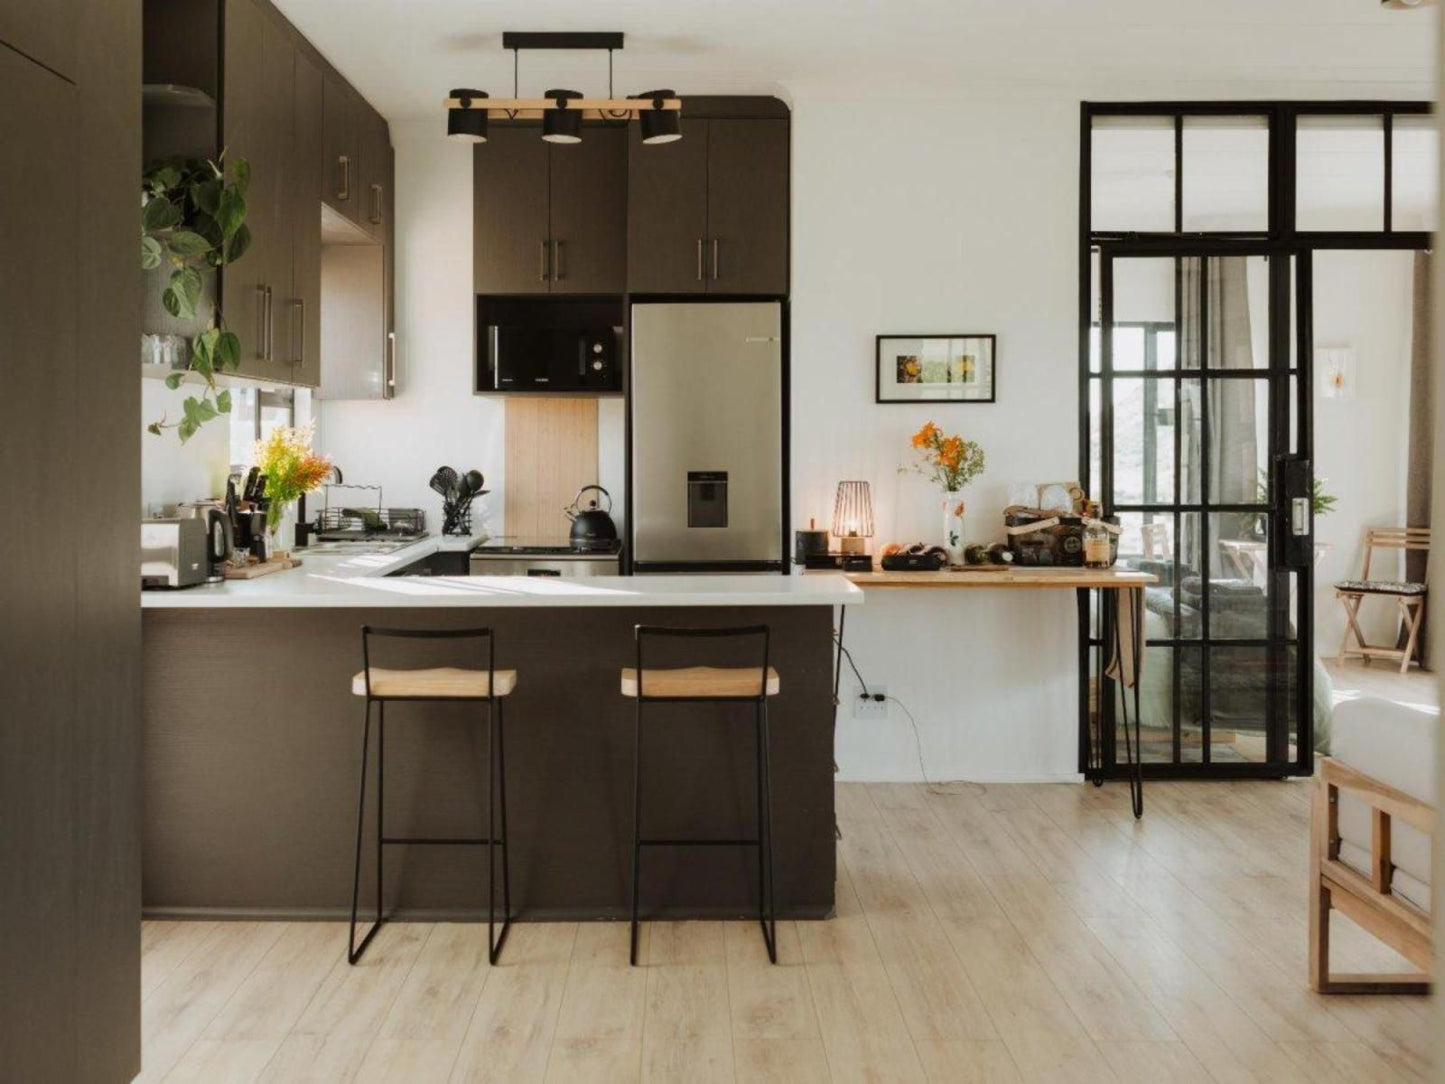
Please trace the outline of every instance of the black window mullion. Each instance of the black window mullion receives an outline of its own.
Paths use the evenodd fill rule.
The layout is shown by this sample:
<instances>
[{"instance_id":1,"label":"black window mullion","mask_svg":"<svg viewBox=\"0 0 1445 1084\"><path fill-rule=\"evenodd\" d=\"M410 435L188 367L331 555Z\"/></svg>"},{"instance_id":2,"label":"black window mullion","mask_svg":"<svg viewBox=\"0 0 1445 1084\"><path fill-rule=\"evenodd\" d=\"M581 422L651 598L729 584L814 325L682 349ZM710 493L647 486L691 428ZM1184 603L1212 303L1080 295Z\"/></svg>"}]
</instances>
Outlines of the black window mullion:
<instances>
[{"instance_id":1,"label":"black window mullion","mask_svg":"<svg viewBox=\"0 0 1445 1084\"><path fill-rule=\"evenodd\" d=\"M1173 613L1173 637L1180 637L1182 620L1181 583L1183 576L1182 515L1179 506L1186 496L1183 486L1182 461L1182 396L1183 338L1181 324L1182 258L1174 259L1174 329L1175 341L1174 412L1174 493L1171 597ZM1182 679L1181 648L1174 647L1170 650L1172 679L1172 758L1175 763L1182 762Z\"/></svg>"},{"instance_id":2,"label":"black window mullion","mask_svg":"<svg viewBox=\"0 0 1445 1084\"><path fill-rule=\"evenodd\" d=\"M1199 275L1196 317L1198 321L1197 338L1199 352L1201 439L1200 467L1201 501L1205 509L1200 513L1201 607L1200 671L1202 676L1201 697L1201 763L1211 763L1212 717L1210 628L1211 580L1210 516L1208 511L1211 492L1210 463L1211 442L1210 423L1210 382L1208 360L1209 340L1208 285L1209 257L1198 257Z\"/></svg>"},{"instance_id":3,"label":"black window mullion","mask_svg":"<svg viewBox=\"0 0 1445 1084\"><path fill-rule=\"evenodd\" d=\"M1182 113L1175 113L1174 119L1174 224L1176 233L1183 234L1183 160L1182 145L1184 117Z\"/></svg>"},{"instance_id":4,"label":"black window mullion","mask_svg":"<svg viewBox=\"0 0 1445 1084\"><path fill-rule=\"evenodd\" d=\"M1392 205L1393 185L1393 113L1386 111L1382 119L1382 131L1384 142L1384 191L1383 195L1384 221L1383 229L1385 233L1393 233L1393 209Z\"/></svg>"},{"instance_id":5,"label":"black window mullion","mask_svg":"<svg viewBox=\"0 0 1445 1084\"><path fill-rule=\"evenodd\" d=\"M1114 291L1113 258L1107 250L1100 250L1100 378L1101 396L1100 467L1102 500L1105 514L1109 513L1114 496L1114 446L1113 373ZM1113 680L1103 676L1103 665L1096 668L1101 764L1112 768L1116 762L1115 701ZM1099 612L1100 656L1103 652L1103 645L1109 643L1112 630L1108 606L1103 605L1101 600Z\"/></svg>"}]
</instances>

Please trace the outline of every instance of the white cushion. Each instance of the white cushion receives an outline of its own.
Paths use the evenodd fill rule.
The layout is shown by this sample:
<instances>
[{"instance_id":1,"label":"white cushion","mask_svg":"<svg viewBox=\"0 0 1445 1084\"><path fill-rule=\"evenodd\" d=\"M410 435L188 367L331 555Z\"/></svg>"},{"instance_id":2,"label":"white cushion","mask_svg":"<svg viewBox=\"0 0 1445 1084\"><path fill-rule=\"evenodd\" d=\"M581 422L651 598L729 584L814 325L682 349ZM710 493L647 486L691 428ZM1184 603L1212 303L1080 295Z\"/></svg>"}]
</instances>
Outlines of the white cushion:
<instances>
[{"instance_id":1,"label":"white cushion","mask_svg":"<svg viewBox=\"0 0 1445 1084\"><path fill-rule=\"evenodd\" d=\"M1440 719L1438 710L1420 705L1406 705L1366 696L1343 701L1334 708L1331 730L1332 756L1351 768L1433 806L1435 802L1435 741ZM1392 881L1395 892L1424 911L1430 911L1431 838L1406 824L1392 823L1392 855L1396 870ZM1341 860L1369 876L1372 836L1369 805L1341 791L1338 815Z\"/></svg>"}]
</instances>

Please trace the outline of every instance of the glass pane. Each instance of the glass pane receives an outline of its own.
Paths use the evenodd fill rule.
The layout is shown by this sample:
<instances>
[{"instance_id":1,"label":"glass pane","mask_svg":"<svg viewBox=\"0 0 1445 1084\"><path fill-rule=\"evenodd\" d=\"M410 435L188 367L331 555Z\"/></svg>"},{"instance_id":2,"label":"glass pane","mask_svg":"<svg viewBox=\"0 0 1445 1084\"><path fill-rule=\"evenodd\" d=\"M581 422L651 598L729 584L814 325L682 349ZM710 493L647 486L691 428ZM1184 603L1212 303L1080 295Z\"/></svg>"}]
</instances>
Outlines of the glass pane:
<instances>
[{"instance_id":1,"label":"glass pane","mask_svg":"<svg viewBox=\"0 0 1445 1084\"><path fill-rule=\"evenodd\" d=\"M1216 378L1208 383L1209 444L1207 470L1209 481L1207 499L1210 504L1253 504L1267 501L1267 470L1269 459L1269 385L1266 379Z\"/></svg>"},{"instance_id":2,"label":"glass pane","mask_svg":"<svg viewBox=\"0 0 1445 1084\"><path fill-rule=\"evenodd\" d=\"M1172 117L1100 117L1093 120L1091 140L1091 230L1097 232L1174 232L1174 122Z\"/></svg>"},{"instance_id":3,"label":"glass pane","mask_svg":"<svg viewBox=\"0 0 1445 1084\"><path fill-rule=\"evenodd\" d=\"M1180 261L1179 287L1183 340L1180 346L1182 368L1199 368L1201 355L1205 355L1209 369L1267 369L1269 364L1269 260L1262 256L1233 256L1229 257L1189 258Z\"/></svg>"},{"instance_id":4,"label":"glass pane","mask_svg":"<svg viewBox=\"0 0 1445 1084\"><path fill-rule=\"evenodd\" d=\"M1202 466L1201 462L1202 442L1202 385L1199 379L1182 379L1180 383L1179 423L1181 434L1179 453L1180 465L1180 485L1179 504L1202 504Z\"/></svg>"},{"instance_id":5,"label":"glass pane","mask_svg":"<svg viewBox=\"0 0 1445 1084\"><path fill-rule=\"evenodd\" d=\"M1116 325L1153 325L1172 328L1176 323L1176 258L1145 257L1141 258L1120 258L1110 261L1113 278L1112 318Z\"/></svg>"},{"instance_id":6,"label":"glass pane","mask_svg":"<svg viewBox=\"0 0 1445 1084\"><path fill-rule=\"evenodd\" d=\"M1438 135L1434 117L1427 115L1397 115L1393 118L1392 181L1392 228L1398 231L1431 231L1436 230L1439 157Z\"/></svg>"},{"instance_id":7,"label":"glass pane","mask_svg":"<svg viewBox=\"0 0 1445 1084\"><path fill-rule=\"evenodd\" d=\"M1180 647L1178 651L1178 667L1177 676L1181 739L1180 761L1184 763L1200 763L1203 759L1203 650L1199 647Z\"/></svg>"},{"instance_id":8,"label":"glass pane","mask_svg":"<svg viewBox=\"0 0 1445 1084\"><path fill-rule=\"evenodd\" d=\"M1267 117L1259 116L1184 118L1182 138L1183 183L1183 230L1188 231L1264 231L1268 229L1268 180L1269 134Z\"/></svg>"},{"instance_id":9,"label":"glass pane","mask_svg":"<svg viewBox=\"0 0 1445 1084\"><path fill-rule=\"evenodd\" d=\"M1175 638L1198 640L1202 633L1202 556L1204 549L1201 514L1189 511L1180 515L1179 540L1174 577L1176 598L1171 598L1178 611Z\"/></svg>"},{"instance_id":10,"label":"glass pane","mask_svg":"<svg viewBox=\"0 0 1445 1084\"><path fill-rule=\"evenodd\" d=\"M1102 381L1098 379L1090 379L1090 396L1089 419L1090 453L1089 474L1086 486L1094 497L1102 494L1101 439L1102 427Z\"/></svg>"},{"instance_id":11,"label":"glass pane","mask_svg":"<svg viewBox=\"0 0 1445 1084\"><path fill-rule=\"evenodd\" d=\"M1210 518L1210 536L1216 557L1209 583L1209 633L1211 640L1262 639L1268 635L1269 601L1266 586L1269 581L1267 565L1267 515L1263 513L1211 513Z\"/></svg>"},{"instance_id":12,"label":"glass pane","mask_svg":"<svg viewBox=\"0 0 1445 1084\"><path fill-rule=\"evenodd\" d=\"M1145 328L1137 325L1115 325L1112 334L1112 366L1115 371L1137 371L1146 368L1145 345Z\"/></svg>"},{"instance_id":13,"label":"glass pane","mask_svg":"<svg viewBox=\"0 0 1445 1084\"><path fill-rule=\"evenodd\" d=\"M1174 498L1174 385L1171 379L1130 378L1113 381L1114 437L1114 482L1113 503L1117 505L1168 503Z\"/></svg>"},{"instance_id":14,"label":"glass pane","mask_svg":"<svg viewBox=\"0 0 1445 1084\"><path fill-rule=\"evenodd\" d=\"M252 386L239 386L231 389L232 407L229 424L230 464L233 469L249 468L254 458L254 445L258 437L256 421L259 390Z\"/></svg>"},{"instance_id":15,"label":"glass pane","mask_svg":"<svg viewBox=\"0 0 1445 1084\"><path fill-rule=\"evenodd\" d=\"M1209 668L1211 728L1211 760L1215 762L1259 762L1266 759L1265 734L1270 649L1261 647L1216 647L1211 648Z\"/></svg>"},{"instance_id":16,"label":"glass pane","mask_svg":"<svg viewBox=\"0 0 1445 1084\"><path fill-rule=\"evenodd\" d=\"M1144 762L1168 763L1173 761L1173 648L1163 645L1150 645L1146 647L1138 693L1139 738L1142 746ZM1115 694L1115 722L1116 764L1126 764L1129 747L1126 742L1133 742L1135 729L1132 723L1135 713L1134 691L1112 682ZM1125 726L1126 711L1131 722L1126 735Z\"/></svg>"},{"instance_id":17,"label":"glass pane","mask_svg":"<svg viewBox=\"0 0 1445 1084\"><path fill-rule=\"evenodd\" d=\"M1306 231L1382 231L1384 224L1384 156L1383 117L1376 115L1299 117L1297 131L1297 228Z\"/></svg>"}]
</instances>

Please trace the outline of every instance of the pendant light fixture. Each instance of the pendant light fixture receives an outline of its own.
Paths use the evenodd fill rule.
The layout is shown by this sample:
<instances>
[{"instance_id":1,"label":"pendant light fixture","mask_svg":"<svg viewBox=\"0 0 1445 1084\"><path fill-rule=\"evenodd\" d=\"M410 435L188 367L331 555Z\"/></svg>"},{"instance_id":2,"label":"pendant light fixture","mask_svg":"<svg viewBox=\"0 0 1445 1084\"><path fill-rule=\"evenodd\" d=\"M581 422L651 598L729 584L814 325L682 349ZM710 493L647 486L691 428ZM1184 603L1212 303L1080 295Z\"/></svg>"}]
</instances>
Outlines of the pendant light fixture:
<instances>
[{"instance_id":1,"label":"pendant light fixture","mask_svg":"<svg viewBox=\"0 0 1445 1084\"><path fill-rule=\"evenodd\" d=\"M555 104L555 108L544 111L542 119L543 129L542 140L556 144L573 144L581 142L582 112L568 103L582 99L582 94L576 90L548 89L545 96Z\"/></svg>"},{"instance_id":2,"label":"pendant light fixture","mask_svg":"<svg viewBox=\"0 0 1445 1084\"><path fill-rule=\"evenodd\" d=\"M488 117L511 121L541 119L543 141L560 144L580 143L584 119L625 124L635 117L640 121L643 143L651 145L673 142L681 138L679 119L682 104L673 90L656 90L618 100L612 93L612 54L623 47L624 34L613 32L504 32L503 47L514 53L514 84L512 99L491 99L484 90L454 89L444 104L448 111L448 137L469 142L486 142ZM523 99L519 97L519 53L524 50L605 50L608 55L608 98L591 100L576 90L548 89L543 98Z\"/></svg>"},{"instance_id":3,"label":"pendant light fixture","mask_svg":"<svg viewBox=\"0 0 1445 1084\"><path fill-rule=\"evenodd\" d=\"M642 143L650 145L669 143L681 139L679 116L677 112L665 110L660 103L676 97L675 91L666 89L648 91L630 98L652 100L654 108L639 114Z\"/></svg>"},{"instance_id":4,"label":"pendant light fixture","mask_svg":"<svg viewBox=\"0 0 1445 1084\"><path fill-rule=\"evenodd\" d=\"M475 109L471 107L474 101L489 98L485 91L463 88L450 91L450 98L462 103L459 108L448 108L448 138L463 142L482 143L487 141L488 111L484 108Z\"/></svg>"}]
</instances>

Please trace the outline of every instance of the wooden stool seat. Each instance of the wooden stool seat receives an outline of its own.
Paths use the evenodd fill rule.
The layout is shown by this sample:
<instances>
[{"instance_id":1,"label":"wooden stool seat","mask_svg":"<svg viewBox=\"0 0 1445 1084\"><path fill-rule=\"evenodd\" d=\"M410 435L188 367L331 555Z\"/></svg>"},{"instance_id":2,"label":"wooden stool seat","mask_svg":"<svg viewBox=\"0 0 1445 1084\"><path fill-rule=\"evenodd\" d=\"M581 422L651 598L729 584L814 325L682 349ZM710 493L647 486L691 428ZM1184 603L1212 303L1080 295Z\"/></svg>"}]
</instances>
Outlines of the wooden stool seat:
<instances>
[{"instance_id":1,"label":"wooden stool seat","mask_svg":"<svg viewBox=\"0 0 1445 1084\"><path fill-rule=\"evenodd\" d=\"M372 698L480 699L489 696L489 671L444 667L440 668L406 670L370 669ZM501 697L509 695L517 685L517 670L494 670L492 674L491 695ZM366 670L358 673L352 679L352 694L358 696L367 696Z\"/></svg>"},{"instance_id":2,"label":"wooden stool seat","mask_svg":"<svg viewBox=\"0 0 1445 1084\"><path fill-rule=\"evenodd\" d=\"M644 699L663 698L725 698L752 699L759 696L760 669L753 667L725 668L697 666L683 668L643 669ZM636 668L622 668L621 673L621 694L632 699L639 696ZM775 668L767 667L766 696L776 696L780 689L780 677Z\"/></svg>"}]
</instances>

